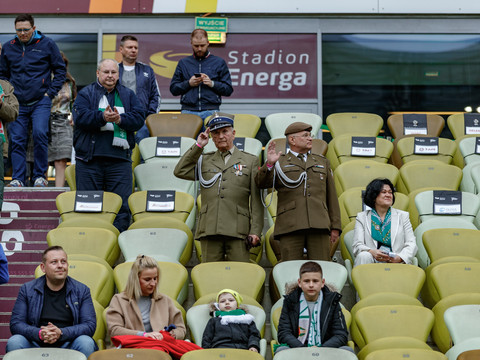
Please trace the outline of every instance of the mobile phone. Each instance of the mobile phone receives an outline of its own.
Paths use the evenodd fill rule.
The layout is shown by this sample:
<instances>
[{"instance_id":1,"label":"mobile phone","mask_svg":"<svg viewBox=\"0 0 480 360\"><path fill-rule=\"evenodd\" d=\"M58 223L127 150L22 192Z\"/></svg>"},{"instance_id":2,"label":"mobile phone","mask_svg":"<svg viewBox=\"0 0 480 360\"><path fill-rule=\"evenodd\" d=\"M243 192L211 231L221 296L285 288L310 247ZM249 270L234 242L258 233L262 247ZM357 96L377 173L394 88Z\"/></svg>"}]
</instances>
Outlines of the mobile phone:
<instances>
[{"instance_id":1,"label":"mobile phone","mask_svg":"<svg viewBox=\"0 0 480 360\"><path fill-rule=\"evenodd\" d=\"M199 77L201 77L201 73L194 73L194 76L198 78Z\"/></svg>"}]
</instances>

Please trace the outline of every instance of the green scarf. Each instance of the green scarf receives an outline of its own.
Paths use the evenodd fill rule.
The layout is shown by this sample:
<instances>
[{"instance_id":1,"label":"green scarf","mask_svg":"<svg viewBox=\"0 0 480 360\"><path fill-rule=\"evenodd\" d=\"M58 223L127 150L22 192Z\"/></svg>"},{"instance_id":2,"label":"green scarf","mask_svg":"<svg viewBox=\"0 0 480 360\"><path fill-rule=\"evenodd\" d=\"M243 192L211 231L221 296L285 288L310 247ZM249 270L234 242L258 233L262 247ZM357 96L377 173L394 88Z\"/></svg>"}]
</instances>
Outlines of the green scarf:
<instances>
[{"instance_id":1,"label":"green scarf","mask_svg":"<svg viewBox=\"0 0 480 360\"><path fill-rule=\"evenodd\" d=\"M112 144L114 146L121 147L124 149L129 149L130 147L127 140L127 132L114 123L108 123L100 129L103 131L114 131L114 136ZM117 90L115 90L115 106L119 114L125 113L124 109L123 104L120 98ZM109 104L106 95L103 95L99 103L99 110L104 112Z\"/></svg>"},{"instance_id":2,"label":"green scarf","mask_svg":"<svg viewBox=\"0 0 480 360\"><path fill-rule=\"evenodd\" d=\"M391 248L391 209L390 207L386 214L385 218L383 222L382 221L375 209L372 209L371 218L371 228L372 238L383 245L387 246L387 247Z\"/></svg>"},{"instance_id":3,"label":"green scarf","mask_svg":"<svg viewBox=\"0 0 480 360\"><path fill-rule=\"evenodd\" d=\"M0 137L3 141L5 144L6 138L5 140L5 136L3 124L0 120ZM4 92L2 87L0 84L0 96L5 93ZM2 102L4 102L3 100L2 98Z\"/></svg>"}]
</instances>

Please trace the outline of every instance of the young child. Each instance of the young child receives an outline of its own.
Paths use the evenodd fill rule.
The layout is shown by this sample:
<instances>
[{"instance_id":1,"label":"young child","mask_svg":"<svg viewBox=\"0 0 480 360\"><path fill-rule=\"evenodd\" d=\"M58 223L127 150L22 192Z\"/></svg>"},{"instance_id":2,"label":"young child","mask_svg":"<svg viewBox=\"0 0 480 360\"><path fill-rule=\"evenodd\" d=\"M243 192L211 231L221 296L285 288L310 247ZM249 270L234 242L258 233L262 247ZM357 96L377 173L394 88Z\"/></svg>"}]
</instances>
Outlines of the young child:
<instances>
[{"instance_id":1,"label":"young child","mask_svg":"<svg viewBox=\"0 0 480 360\"><path fill-rule=\"evenodd\" d=\"M219 292L217 296L213 317L210 319L205 328L202 340L202 348L230 348L243 349L258 352L259 350L260 335L254 321L254 317L250 314L247 314L240 306L243 300L240 294L233 290L229 289L224 289Z\"/></svg>"},{"instance_id":2,"label":"young child","mask_svg":"<svg viewBox=\"0 0 480 360\"><path fill-rule=\"evenodd\" d=\"M289 293L284 296L284 301L278 328L278 337L279 345L275 348L276 352L290 348L312 346L341 348L352 351L347 345L348 333L344 317L339 302L341 297L339 293L331 291L325 285L321 266L317 262L308 261L301 266L299 273L298 285Z\"/></svg>"}]
</instances>

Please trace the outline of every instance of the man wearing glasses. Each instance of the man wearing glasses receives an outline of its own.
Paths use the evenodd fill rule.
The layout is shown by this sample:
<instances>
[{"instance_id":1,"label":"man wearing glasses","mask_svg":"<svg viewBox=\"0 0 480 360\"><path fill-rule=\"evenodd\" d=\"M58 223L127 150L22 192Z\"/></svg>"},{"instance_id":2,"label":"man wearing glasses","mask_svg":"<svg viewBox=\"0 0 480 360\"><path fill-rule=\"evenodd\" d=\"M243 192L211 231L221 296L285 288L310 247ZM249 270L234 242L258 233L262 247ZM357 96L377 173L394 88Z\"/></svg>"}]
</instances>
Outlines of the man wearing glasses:
<instances>
[{"instance_id":1,"label":"man wearing glasses","mask_svg":"<svg viewBox=\"0 0 480 360\"><path fill-rule=\"evenodd\" d=\"M259 188L275 187L278 196L277 215L275 225L274 238L280 241L281 261L303 259L304 248L306 248L308 259L313 260L331 260L330 253L330 243L335 243L338 239L341 227L339 205L329 161L322 155L311 153L312 145L311 125L301 122L295 122L288 126L285 131L289 148L286 154L277 153L273 140L268 146L266 163L261 167L256 177L256 181Z\"/></svg>"},{"instance_id":2,"label":"man wearing glasses","mask_svg":"<svg viewBox=\"0 0 480 360\"><path fill-rule=\"evenodd\" d=\"M16 16L15 23L16 37L3 45L0 61L0 79L8 80L14 87L14 93L20 104L18 119L9 126L12 145L12 180L8 186L19 187L26 186L26 154L29 128L31 125L34 143L34 160L33 179L35 187L46 187L48 183L45 177L48 166L48 138L49 120L52 100L56 95L65 81L66 75L66 68L59 50L55 42L35 29L33 17L29 13Z\"/></svg>"}]
</instances>

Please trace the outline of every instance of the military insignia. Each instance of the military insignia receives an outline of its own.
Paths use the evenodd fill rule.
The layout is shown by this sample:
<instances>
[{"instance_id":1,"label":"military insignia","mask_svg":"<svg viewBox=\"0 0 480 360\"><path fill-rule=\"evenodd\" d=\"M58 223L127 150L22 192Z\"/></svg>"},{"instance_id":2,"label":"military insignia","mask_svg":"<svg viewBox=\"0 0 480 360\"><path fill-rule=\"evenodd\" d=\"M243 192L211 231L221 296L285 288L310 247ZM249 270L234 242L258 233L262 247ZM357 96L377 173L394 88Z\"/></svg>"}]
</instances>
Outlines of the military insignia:
<instances>
[{"instance_id":1,"label":"military insignia","mask_svg":"<svg viewBox=\"0 0 480 360\"><path fill-rule=\"evenodd\" d=\"M239 164L235 164L233 165L234 171L236 176L240 176L243 175L242 169L246 168L246 165Z\"/></svg>"}]
</instances>

